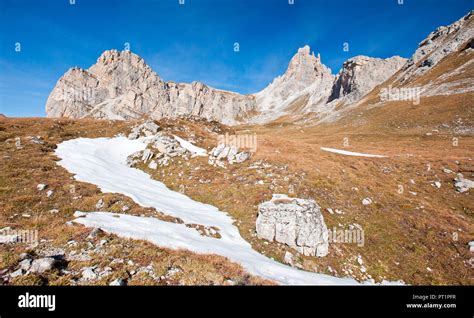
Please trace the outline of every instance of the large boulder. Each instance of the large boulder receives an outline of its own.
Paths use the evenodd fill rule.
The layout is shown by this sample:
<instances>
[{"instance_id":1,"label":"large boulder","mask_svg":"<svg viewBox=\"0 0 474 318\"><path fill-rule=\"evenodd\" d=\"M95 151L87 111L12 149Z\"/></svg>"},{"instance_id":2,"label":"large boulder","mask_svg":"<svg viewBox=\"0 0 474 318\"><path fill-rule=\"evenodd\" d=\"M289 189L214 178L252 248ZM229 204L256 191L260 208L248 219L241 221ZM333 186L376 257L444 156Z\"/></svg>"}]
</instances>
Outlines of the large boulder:
<instances>
[{"instance_id":1,"label":"large boulder","mask_svg":"<svg viewBox=\"0 0 474 318\"><path fill-rule=\"evenodd\" d=\"M270 241L275 241L286 244L301 253L308 256L317 256L322 257L328 255L328 231L318 205L315 201L306 199L290 198L283 194L274 194L271 200L260 204L258 209L259 211L256 223L257 237Z\"/></svg>"}]
</instances>

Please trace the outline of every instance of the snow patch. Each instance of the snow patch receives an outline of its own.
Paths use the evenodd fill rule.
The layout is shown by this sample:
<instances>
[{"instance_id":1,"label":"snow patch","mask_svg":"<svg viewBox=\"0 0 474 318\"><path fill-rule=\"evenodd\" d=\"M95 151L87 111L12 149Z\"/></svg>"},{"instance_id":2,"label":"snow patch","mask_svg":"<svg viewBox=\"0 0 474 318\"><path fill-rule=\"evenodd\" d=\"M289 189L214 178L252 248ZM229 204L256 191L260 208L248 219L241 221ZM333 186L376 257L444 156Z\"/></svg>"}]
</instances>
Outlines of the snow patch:
<instances>
[{"instance_id":1,"label":"snow patch","mask_svg":"<svg viewBox=\"0 0 474 318\"><path fill-rule=\"evenodd\" d=\"M336 149L334 148L320 147L321 150L334 153L351 156L371 157L380 158L384 158L389 157L384 155L380 155L361 153L348 151Z\"/></svg>"},{"instance_id":2,"label":"snow patch","mask_svg":"<svg viewBox=\"0 0 474 318\"><path fill-rule=\"evenodd\" d=\"M194 154L198 156L205 156L207 155L207 151L205 149L201 148L200 148L181 138L177 136L173 135L176 140L180 143L181 147L182 147Z\"/></svg>"},{"instance_id":3,"label":"snow patch","mask_svg":"<svg viewBox=\"0 0 474 318\"><path fill-rule=\"evenodd\" d=\"M138 140L130 140L124 137L89 139L82 138L66 141L58 145L56 153L62 160L57 163L74 174L76 180L95 184L104 192L122 193L144 207L152 207L168 215L180 218L186 223L200 224L206 226L218 227L221 238L202 236L194 229L185 225L162 221L155 218L101 212L77 213L78 217L74 222L101 229L107 232L134 239L143 239L164 247L176 249L187 249L196 253L219 254L239 264L250 273L282 284L297 285L346 285L359 284L354 279L333 277L328 275L308 272L289 267L266 257L253 250L250 244L241 237L238 228L233 225L234 221L227 213L220 211L214 206L197 202L182 194L169 189L162 183L152 179L144 172L126 165L127 158L130 154L145 149L146 145Z\"/></svg>"}]
</instances>

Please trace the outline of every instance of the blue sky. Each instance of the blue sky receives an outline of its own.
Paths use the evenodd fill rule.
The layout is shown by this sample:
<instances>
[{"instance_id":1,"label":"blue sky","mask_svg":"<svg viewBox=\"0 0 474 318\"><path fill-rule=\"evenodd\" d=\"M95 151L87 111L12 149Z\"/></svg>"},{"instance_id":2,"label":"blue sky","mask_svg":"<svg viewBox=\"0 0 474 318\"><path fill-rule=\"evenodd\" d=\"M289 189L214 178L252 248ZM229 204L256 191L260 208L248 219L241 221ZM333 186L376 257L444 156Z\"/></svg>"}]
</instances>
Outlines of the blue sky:
<instances>
[{"instance_id":1,"label":"blue sky","mask_svg":"<svg viewBox=\"0 0 474 318\"><path fill-rule=\"evenodd\" d=\"M130 43L130 49L145 60L162 79L180 82L202 81L211 86L243 93L253 93L262 89L278 75L283 74L290 59L298 48L308 44L316 53L321 52L322 61L336 73L346 59L360 54L384 58L396 55L410 57L420 41L438 26L452 23L472 9L473 0L404 0L401 6L397 0L295 0L293 5L288 4L288 0L186 0L183 6L176 0L76 0L73 6L66 0L0 0L0 112L10 116L45 116L44 108L48 95L61 75L73 66L90 67L105 49L124 49L124 43ZM21 44L21 52L14 51L17 41ZM240 52L233 52L236 41L240 46ZM342 45L349 42L349 51L345 52Z\"/></svg>"}]
</instances>

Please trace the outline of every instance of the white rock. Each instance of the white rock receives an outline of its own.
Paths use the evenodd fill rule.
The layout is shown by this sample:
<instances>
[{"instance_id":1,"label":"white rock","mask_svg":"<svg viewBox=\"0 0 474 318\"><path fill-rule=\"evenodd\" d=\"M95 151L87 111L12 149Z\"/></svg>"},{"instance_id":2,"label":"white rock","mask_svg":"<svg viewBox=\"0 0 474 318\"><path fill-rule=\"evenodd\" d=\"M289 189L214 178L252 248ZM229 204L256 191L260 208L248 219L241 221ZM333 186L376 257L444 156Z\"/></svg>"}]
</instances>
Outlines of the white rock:
<instances>
[{"instance_id":1,"label":"white rock","mask_svg":"<svg viewBox=\"0 0 474 318\"><path fill-rule=\"evenodd\" d=\"M474 181L464 178L462 174L458 173L455 179L454 178L455 183L455 187L458 192L462 193L468 191L470 190L468 189L474 188Z\"/></svg>"},{"instance_id":2,"label":"white rock","mask_svg":"<svg viewBox=\"0 0 474 318\"><path fill-rule=\"evenodd\" d=\"M150 149L149 150L148 148L143 151L142 160L145 163L154 156L153 155L153 154Z\"/></svg>"},{"instance_id":3,"label":"white rock","mask_svg":"<svg viewBox=\"0 0 474 318\"><path fill-rule=\"evenodd\" d=\"M43 191L47 186L46 184L38 184L37 186L37 190L39 191Z\"/></svg>"},{"instance_id":4,"label":"white rock","mask_svg":"<svg viewBox=\"0 0 474 318\"><path fill-rule=\"evenodd\" d=\"M156 141L154 144L154 148L155 148L161 153L166 153L167 151L167 149L166 144L165 144L161 141Z\"/></svg>"},{"instance_id":5,"label":"white rock","mask_svg":"<svg viewBox=\"0 0 474 318\"><path fill-rule=\"evenodd\" d=\"M158 166L157 162L154 160L153 160L149 163L148 167L151 169L156 170Z\"/></svg>"},{"instance_id":6,"label":"white rock","mask_svg":"<svg viewBox=\"0 0 474 318\"><path fill-rule=\"evenodd\" d=\"M227 157L229 153L230 149L230 147L229 146L225 146L223 150L221 151L217 157L217 160L219 160Z\"/></svg>"},{"instance_id":7,"label":"white rock","mask_svg":"<svg viewBox=\"0 0 474 318\"><path fill-rule=\"evenodd\" d=\"M363 261L361 255L358 255L357 260L357 262L360 264L358 265L363 265Z\"/></svg>"},{"instance_id":8,"label":"white rock","mask_svg":"<svg viewBox=\"0 0 474 318\"><path fill-rule=\"evenodd\" d=\"M49 271L53 269L56 263L55 259L51 257L45 257L47 258L42 258L34 260L31 265L30 271L36 273L43 273L47 271Z\"/></svg>"},{"instance_id":9,"label":"white rock","mask_svg":"<svg viewBox=\"0 0 474 318\"><path fill-rule=\"evenodd\" d=\"M372 199L367 197L368 198L364 198L362 201L362 204L365 205L369 205L373 202Z\"/></svg>"},{"instance_id":10,"label":"white rock","mask_svg":"<svg viewBox=\"0 0 474 318\"><path fill-rule=\"evenodd\" d=\"M259 211L256 223L257 236L268 241L275 241L286 244L304 255L318 256L322 257L328 254L328 232L318 205L312 200L298 199L290 198L283 194L274 194L271 200L263 203L259 205Z\"/></svg>"},{"instance_id":11,"label":"white rock","mask_svg":"<svg viewBox=\"0 0 474 318\"><path fill-rule=\"evenodd\" d=\"M102 199L103 198L99 199L95 206L95 208L98 210L102 210L100 209L104 208L105 204L104 200Z\"/></svg>"},{"instance_id":12,"label":"white rock","mask_svg":"<svg viewBox=\"0 0 474 318\"><path fill-rule=\"evenodd\" d=\"M211 150L211 155L215 157L217 157L224 149L226 147L225 144L219 144L219 145Z\"/></svg>"},{"instance_id":13,"label":"white rock","mask_svg":"<svg viewBox=\"0 0 474 318\"><path fill-rule=\"evenodd\" d=\"M22 270L21 268L17 270L9 274L11 275L8 275L12 278L19 277L17 276L22 276L23 274L23 268Z\"/></svg>"},{"instance_id":14,"label":"white rock","mask_svg":"<svg viewBox=\"0 0 474 318\"><path fill-rule=\"evenodd\" d=\"M294 265L293 260L293 254L287 251L286 250L284 257L284 261L285 263L291 265L289 266L293 266Z\"/></svg>"},{"instance_id":15,"label":"white rock","mask_svg":"<svg viewBox=\"0 0 474 318\"><path fill-rule=\"evenodd\" d=\"M235 156L235 160L237 163L241 163L245 161L250 158L250 154L247 152L241 152L239 153Z\"/></svg>"},{"instance_id":16,"label":"white rock","mask_svg":"<svg viewBox=\"0 0 474 318\"><path fill-rule=\"evenodd\" d=\"M30 269L32 261L29 259L26 259L22 260L19 264L20 268L26 272L27 271Z\"/></svg>"},{"instance_id":17,"label":"white rock","mask_svg":"<svg viewBox=\"0 0 474 318\"><path fill-rule=\"evenodd\" d=\"M83 268L82 273L82 278L85 280L94 280L98 278L98 276L96 272L94 267L85 267L87 268Z\"/></svg>"},{"instance_id":18,"label":"white rock","mask_svg":"<svg viewBox=\"0 0 474 318\"><path fill-rule=\"evenodd\" d=\"M236 156L238 152L238 148L233 146L231 147L230 147L227 157L228 162L230 163L234 161L235 160L235 156Z\"/></svg>"}]
</instances>

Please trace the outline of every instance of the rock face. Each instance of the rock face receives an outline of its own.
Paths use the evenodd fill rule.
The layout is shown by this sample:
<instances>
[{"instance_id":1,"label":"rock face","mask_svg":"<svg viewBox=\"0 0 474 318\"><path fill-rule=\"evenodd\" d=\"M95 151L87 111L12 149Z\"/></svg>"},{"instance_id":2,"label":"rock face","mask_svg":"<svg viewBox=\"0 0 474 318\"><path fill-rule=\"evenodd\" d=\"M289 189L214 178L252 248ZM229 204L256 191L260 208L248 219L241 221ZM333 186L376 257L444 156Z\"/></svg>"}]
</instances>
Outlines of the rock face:
<instances>
[{"instance_id":1,"label":"rock face","mask_svg":"<svg viewBox=\"0 0 474 318\"><path fill-rule=\"evenodd\" d=\"M212 88L200 82L193 82L190 84L180 84L169 82L167 86L169 94L169 106L161 108L160 117L170 117L186 115L192 115L197 116L211 120L216 120L222 123L232 125L240 122L242 118L247 117L247 113L254 111L256 107L255 98L250 95L242 95L235 93Z\"/></svg>"},{"instance_id":2,"label":"rock face","mask_svg":"<svg viewBox=\"0 0 474 318\"><path fill-rule=\"evenodd\" d=\"M371 91L378 85L384 82L396 73L407 61L407 59L397 56L385 59L372 58L365 56L357 56L346 61L337 76L332 89L330 100L338 99L348 103L355 102L359 100Z\"/></svg>"},{"instance_id":3,"label":"rock face","mask_svg":"<svg viewBox=\"0 0 474 318\"><path fill-rule=\"evenodd\" d=\"M468 49L472 50L474 34L474 11L471 11L460 19L448 26L441 26L427 36L428 37L418 44L418 48L405 66L399 77L402 83L410 81L424 74L430 70L440 62L444 58L452 53Z\"/></svg>"},{"instance_id":4,"label":"rock face","mask_svg":"<svg viewBox=\"0 0 474 318\"><path fill-rule=\"evenodd\" d=\"M290 198L283 194L274 194L271 200L263 203L259 205L259 212L256 223L257 237L270 241L275 241L286 244L304 255L321 257L328 255L328 231L318 205L312 200Z\"/></svg>"},{"instance_id":5,"label":"rock face","mask_svg":"<svg viewBox=\"0 0 474 318\"><path fill-rule=\"evenodd\" d=\"M62 76L51 93L47 101L46 110L48 117L64 117L75 118L90 117L102 119L115 119L122 120L143 118L146 114L155 119L166 117L175 117L181 115L196 115L211 120L215 120L228 124L234 124L238 116L253 109L255 105L254 97L241 95L211 88L199 82L194 82L190 84L178 84L161 80L144 61L141 57L129 51L121 51L111 50L105 52L98 58L97 63L87 70L75 67L71 69Z\"/></svg>"},{"instance_id":6,"label":"rock face","mask_svg":"<svg viewBox=\"0 0 474 318\"><path fill-rule=\"evenodd\" d=\"M130 119L139 118L153 110L157 107L157 100L166 99L166 85L140 57L128 51L121 52L113 50L103 53L98 59L96 64L86 70L76 67L71 69L61 77L47 100L46 109L48 117L61 117L80 118L88 116L96 118L119 119Z\"/></svg>"},{"instance_id":7,"label":"rock face","mask_svg":"<svg viewBox=\"0 0 474 318\"><path fill-rule=\"evenodd\" d=\"M267 87L263 90L255 94L258 110L262 114L253 120L257 122L266 122L275 119L291 110L292 106L299 100L303 100L301 107L296 106L299 112L306 112L311 110L311 106L325 104L330 96L334 78L330 69L321 63L320 55L316 56L310 50L309 45L299 49L297 53L292 58L284 75L278 77Z\"/></svg>"}]
</instances>

